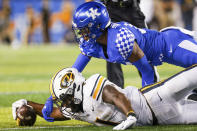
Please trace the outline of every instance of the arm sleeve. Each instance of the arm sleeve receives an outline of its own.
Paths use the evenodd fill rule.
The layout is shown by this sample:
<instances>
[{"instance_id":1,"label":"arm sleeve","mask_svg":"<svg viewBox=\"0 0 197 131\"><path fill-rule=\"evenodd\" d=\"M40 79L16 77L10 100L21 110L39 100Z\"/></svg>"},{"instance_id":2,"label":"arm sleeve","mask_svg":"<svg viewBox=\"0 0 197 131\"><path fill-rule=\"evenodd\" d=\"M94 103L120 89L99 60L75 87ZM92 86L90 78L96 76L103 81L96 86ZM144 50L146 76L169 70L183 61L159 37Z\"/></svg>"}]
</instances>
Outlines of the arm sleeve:
<instances>
[{"instance_id":1,"label":"arm sleeve","mask_svg":"<svg viewBox=\"0 0 197 131\"><path fill-rule=\"evenodd\" d=\"M72 66L72 68L75 68L80 72L84 71L83 70L90 60L90 57L87 56L80 53L77 58L75 62Z\"/></svg>"},{"instance_id":2,"label":"arm sleeve","mask_svg":"<svg viewBox=\"0 0 197 131\"><path fill-rule=\"evenodd\" d=\"M149 63L146 57L147 56L143 56L142 58L132 64L135 65L137 69L141 72L142 76L142 87L143 87L150 84L154 83L154 71L150 64Z\"/></svg>"}]
</instances>

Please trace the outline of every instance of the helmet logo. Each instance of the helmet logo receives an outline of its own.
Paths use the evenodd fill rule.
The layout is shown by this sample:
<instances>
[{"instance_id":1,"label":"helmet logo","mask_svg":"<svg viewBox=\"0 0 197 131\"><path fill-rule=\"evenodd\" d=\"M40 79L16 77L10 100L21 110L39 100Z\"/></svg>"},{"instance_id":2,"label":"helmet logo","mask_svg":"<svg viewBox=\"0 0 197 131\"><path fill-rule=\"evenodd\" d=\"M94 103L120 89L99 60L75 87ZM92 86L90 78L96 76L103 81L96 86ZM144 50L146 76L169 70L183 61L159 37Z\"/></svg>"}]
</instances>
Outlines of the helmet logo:
<instances>
[{"instance_id":1,"label":"helmet logo","mask_svg":"<svg viewBox=\"0 0 197 131\"><path fill-rule=\"evenodd\" d=\"M85 12L88 17L92 17L93 21L96 17L96 16L100 16L102 14L97 12L99 10L97 9L90 8L89 10Z\"/></svg>"},{"instance_id":2,"label":"helmet logo","mask_svg":"<svg viewBox=\"0 0 197 131\"><path fill-rule=\"evenodd\" d=\"M62 79L60 85L61 88L69 88L67 87L71 86L71 84L72 84L74 80L74 76L72 72L68 72L70 73L65 74Z\"/></svg>"}]
</instances>

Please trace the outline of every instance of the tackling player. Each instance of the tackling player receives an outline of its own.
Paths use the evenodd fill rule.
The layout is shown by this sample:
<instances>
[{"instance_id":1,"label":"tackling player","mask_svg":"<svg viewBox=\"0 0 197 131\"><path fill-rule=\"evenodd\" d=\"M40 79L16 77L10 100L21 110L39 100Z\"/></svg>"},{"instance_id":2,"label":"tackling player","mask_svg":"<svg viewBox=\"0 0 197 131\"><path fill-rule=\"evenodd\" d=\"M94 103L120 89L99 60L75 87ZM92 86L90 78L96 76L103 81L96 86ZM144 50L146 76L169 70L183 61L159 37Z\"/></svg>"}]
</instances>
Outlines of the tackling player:
<instances>
[{"instance_id":1,"label":"tackling player","mask_svg":"<svg viewBox=\"0 0 197 131\"><path fill-rule=\"evenodd\" d=\"M131 64L135 65L142 75L142 86L148 85L154 83L154 72L150 64L157 66L162 64L162 62L166 62L172 64L183 67L188 67L196 63L197 63L197 44L193 37L195 32L191 32L187 30L175 27L163 29L161 32L156 31L147 29L141 29L134 26L125 22L112 23L110 19L107 11L104 5L100 3L96 2L87 2L78 7L75 12L73 18L73 28L75 31L76 36L78 40L81 52L82 52L74 64L73 67L77 69L81 72L89 61L91 57L101 58L113 63L119 63L127 65Z\"/></svg>"},{"instance_id":2,"label":"tackling player","mask_svg":"<svg viewBox=\"0 0 197 131\"><path fill-rule=\"evenodd\" d=\"M112 129L117 130L123 130L135 126L153 125L184 124L197 124L197 112L196 114L197 103L196 101L186 100L185 97L192 90L197 87L197 65L194 65L165 80L149 86L139 89L135 87L130 86L122 89L111 82L102 76L98 74L93 75L86 80L76 69L72 68L65 68L58 72L52 79L50 85L50 91L53 98L59 109L55 107L51 115L56 120L67 120L71 118L84 121L98 125L117 125ZM16 109L22 106L27 104L33 107L33 108L38 114L42 116L42 107L45 105L36 103L22 99L13 103L12 106L13 114L13 118L16 119Z\"/></svg>"}]
</instances>

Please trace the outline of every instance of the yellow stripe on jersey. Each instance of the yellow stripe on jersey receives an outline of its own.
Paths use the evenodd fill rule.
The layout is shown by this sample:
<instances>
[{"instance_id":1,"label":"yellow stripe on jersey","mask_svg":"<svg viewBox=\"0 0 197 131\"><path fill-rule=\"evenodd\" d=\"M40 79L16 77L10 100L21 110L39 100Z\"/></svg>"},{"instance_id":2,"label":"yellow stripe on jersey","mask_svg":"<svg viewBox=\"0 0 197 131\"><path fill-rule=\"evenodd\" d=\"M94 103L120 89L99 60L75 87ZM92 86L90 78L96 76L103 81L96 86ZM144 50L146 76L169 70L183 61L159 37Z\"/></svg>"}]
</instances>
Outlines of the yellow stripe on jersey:
<instances>
[{"instance_id":1,"label":"yellow stripe on jersey","mask_svg":"<svg viewBox=\"0 0 197 131\"><path fill-rule=\"evenodd\" d=\"M99 79L97 86L93 94L93 99L96 99L96 97L100 89L102 83L104 79L105 78L101 76Z\"/></svg>"}]
</instances>

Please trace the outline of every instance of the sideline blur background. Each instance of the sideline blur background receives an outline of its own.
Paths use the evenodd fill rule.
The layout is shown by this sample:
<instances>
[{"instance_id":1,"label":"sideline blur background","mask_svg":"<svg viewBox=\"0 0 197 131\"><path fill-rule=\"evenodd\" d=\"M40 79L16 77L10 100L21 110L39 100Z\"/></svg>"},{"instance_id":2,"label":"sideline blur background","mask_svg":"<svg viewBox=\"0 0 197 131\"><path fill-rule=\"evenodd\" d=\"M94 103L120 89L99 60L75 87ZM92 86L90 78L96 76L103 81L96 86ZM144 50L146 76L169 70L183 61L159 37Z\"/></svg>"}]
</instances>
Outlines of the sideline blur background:
<instances>
[{"instance_id":1,"label":"sideline blur background","mask_svg":"<svg viewBox=\"0 0 197 131\"><path fill-rule=\"evenodd\" d=\"M0 43L4 43L11 44L15 46L22 43L25 44L29 44L33 43L37 44L46 43L44 44L52 43L56 44L58 43L65 42L70 43L74 42L74 37L71 28L72 14L75 8L84 2L83 0L0 0Z\"/></svg>"},{"instance_id":2,"label":"sideline blur background","mask_svg":"<svg viewBox=\"0 0 197 131\"><path fill-rule=\"evenodd\" d=\"M74 11L80 4L84 3L84 0L0 0L0 43L9 44L16 48L22 45L37 44L46 44L75 43L75 41L71 26L72 20L72 15ZM197 30L197 15L196 0L141 0L140 6L142 10L146 17L146 21L149 27L150 28L159 30L168 26L178 26L183 27L190 30Z\"/></svg>"}]
</instances>

